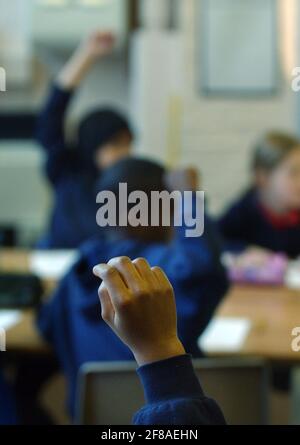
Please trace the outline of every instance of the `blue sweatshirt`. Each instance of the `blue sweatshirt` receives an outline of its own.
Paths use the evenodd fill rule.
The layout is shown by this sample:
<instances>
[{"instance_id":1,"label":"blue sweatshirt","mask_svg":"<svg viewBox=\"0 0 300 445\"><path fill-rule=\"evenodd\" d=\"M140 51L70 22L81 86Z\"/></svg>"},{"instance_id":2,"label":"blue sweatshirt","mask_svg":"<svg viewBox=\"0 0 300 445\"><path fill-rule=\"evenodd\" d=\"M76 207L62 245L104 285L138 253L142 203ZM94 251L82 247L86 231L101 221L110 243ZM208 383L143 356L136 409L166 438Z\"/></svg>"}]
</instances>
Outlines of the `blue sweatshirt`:
<instances>
[{"instance_id":1,"label":"blue sweatshirt","mask_svg":"<svg viewBox=\"0 0 300 445\"><path fill-rule=\"evenodd\" d=\"M257 194L255 190L251 190L246 193L226 211L219 221L219 229L226 243L227 250L239 252L252 245L259 246L273 251L287 254L289 257L294 258L300 255L300 224L283 227L276 227L266 216L260 204Z\"/></svg>"},{"instance_id":2,"label":"blue sweatshirt","mask_svg":"<svg viewBox=\"0 0 300 445\"><path fill-rule=\"evenodd\" d=\"M99 233L99 228L96 223L96 183L99 173L89 158L84 158L85 153L81 153L78 148L71 148L66 146L64 131L65 116L73 92L61 90L58 86L54 86L44 109L39 116L37 128L37 139L46 151L46 161L45 168L47 176L54 190L54 207L47 235L40 242L38 247L50 249L60 248L71 249L76 248L83 242Z\"/></svg>"},{"instance_id":3,"label":"blue sweatshirt","mask_svg":"<svg viewBox=\"0 0 300 445\"><path fill-rule=\"evenodd\" d=\"M12 425L16 424L16 417L15 406L12 393L11 393L10 389L4 380L4 379L0 372L0 425Z\"/></svg>"},{"instance_id":4,"label":"blue sweatshirt","mask_svg":"<svg viewBox=\"0 0 300 445\"><path fill-rule=\"evenodd\" d=\"M123 361L134 360L130 350L122 343L102 320L98 296L99 280L93 276L92 269L96 264L108 262L112 257L126 256L132 259L144 256L152 266L160 266L165 270L174 288L177 302L179 335L188 352L196 356L200 355L197 345L197 339L209 322L217 306L228 289L226 273L220 262L220 250L215 230L211 222L207 218L205 232L201 238L186 238L180 229L175 239L169 244L145 244L129 239L117 242L112 242L95 239L85 244L81 250L81 257L61 283L51 301L41 308L38 319L38 326L42 334L54 347L69 382L70 408L73 413L75 399L77 374L83 363L99 361Z\"/></svg>"},{"instance_id":5,"label":"blue sweatshirt","mask_svg":"<svg viewBox=\"0 0 300 445\"><path fill-rule=\"evenodd\" d=\"M196 426L203 425L225 425L225 419L219 407L213 400L206 397L203 392L200 384L194 371L190 355L185 355L147 365L139 368L138 373L144 389L147 404L134 417L133 421L135 425L192 425Z\"/></svg>"}]
</instances>

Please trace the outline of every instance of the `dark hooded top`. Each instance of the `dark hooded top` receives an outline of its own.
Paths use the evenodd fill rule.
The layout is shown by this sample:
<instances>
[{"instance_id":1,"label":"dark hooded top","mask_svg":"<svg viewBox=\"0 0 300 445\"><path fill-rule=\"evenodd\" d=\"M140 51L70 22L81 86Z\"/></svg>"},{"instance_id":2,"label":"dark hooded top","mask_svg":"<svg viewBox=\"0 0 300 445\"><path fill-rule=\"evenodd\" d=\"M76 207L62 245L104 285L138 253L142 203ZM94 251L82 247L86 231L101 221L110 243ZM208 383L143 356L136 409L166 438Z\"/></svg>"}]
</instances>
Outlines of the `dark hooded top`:
<instances>
[{"instance_id":1,"label":"dark hooded top","mask_svg":"<svg viewBox=\"0 0 300 445\"><path fill-rule=\"evenodd\" d=\"M73 91L66 91L54 84L45 106L38 119L37 126L37 139L39 143L45 150L46 157L45 162L45 169L47 177L53 187L54 195L54 205L47 233L40 242L38 247L52 249L69 249L76 248L83 242L99 233L99 228L96 223L96 194L100 190L96 190L96 185L100 172L96 169L93 158L96 150L114 137L119 132L124 129L131 133L128 123L119 113L109 109L105 109L93 112L85 118L79 128L78 147L71 148L67 146L64 131L65 117L69 103L73 95Z\"/></svg>"}]
</instances>

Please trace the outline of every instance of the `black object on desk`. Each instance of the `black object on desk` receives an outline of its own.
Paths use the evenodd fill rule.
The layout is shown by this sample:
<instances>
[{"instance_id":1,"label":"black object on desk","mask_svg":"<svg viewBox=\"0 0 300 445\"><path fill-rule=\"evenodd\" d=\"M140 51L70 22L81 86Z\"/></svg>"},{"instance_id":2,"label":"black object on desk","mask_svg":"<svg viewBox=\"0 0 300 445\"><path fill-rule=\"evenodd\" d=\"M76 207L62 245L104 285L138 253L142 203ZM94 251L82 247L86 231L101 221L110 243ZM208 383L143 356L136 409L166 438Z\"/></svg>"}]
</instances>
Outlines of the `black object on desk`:
<instances>
[{"instance_id":1,"label":"black object on desk","mask_svg":"<svg viewBox=\"0 0 300 445\"><path fill-rule=\"evenodd\" d=\"M41 300L43 289L41 282L37 277L31 275L9 274L2 274L0 277L0 309L23 309L32 308L38 306Z\"/></svg>"},{"instance_id":2,"label":"black object on desk","mask_svg":"<svg viewBox=\"0 0 300 445\"><path fill-rule=\"evenodd\" d=\"M4 227L6 226L0 226L0 246L3 247L14 247L16 246L17 236L16 230L14 227L10 226Z\"/></svg>"}]
</instances>

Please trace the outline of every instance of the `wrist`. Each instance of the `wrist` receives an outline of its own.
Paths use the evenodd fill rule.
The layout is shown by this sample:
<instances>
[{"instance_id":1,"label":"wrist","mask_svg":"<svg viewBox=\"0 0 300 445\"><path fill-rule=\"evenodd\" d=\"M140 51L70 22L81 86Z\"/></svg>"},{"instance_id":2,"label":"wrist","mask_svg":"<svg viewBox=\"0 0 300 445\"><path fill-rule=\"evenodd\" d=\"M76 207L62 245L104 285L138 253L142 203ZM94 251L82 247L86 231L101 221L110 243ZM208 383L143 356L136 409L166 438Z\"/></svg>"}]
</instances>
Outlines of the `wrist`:
<instances>
[{"instance_id":1,"label":"wrist","mask_svg":"<svg viewBox=\"0 0 300 445\"><path fill-rule=\"evenodd\" d=\"M75 53L74 58L77 62L83 65L88 67L95 63L95 61L96 57L92 54L85 49L87 48L81 47L77 49L77 50Z\"/></svg>"},{"instance_id":2,"label":"wrist","mask_svg":"<svg viewBox=\"0 0 300 445\"><path fill-rule=\"evenodd\" d=\"M94 62L93 57L81 49L78 49L70 60L61 72L57 78L57 83L65 89L70 90L77 88L80 84L82 80L90 69Z\"/></svg>"},{"instance_id":3,"label":"wrist","mask_svg":"<svg viewBox=\"0 0 300 445\"><path fill-rule=\"evenodd\" d=\"M133 350L134 355L139 367L176 357L177 356L181 356L187 354L182 344L178 338L169 341L165 343L154 344L150 347L146 346Z\"/></svg>"}]
</instances>

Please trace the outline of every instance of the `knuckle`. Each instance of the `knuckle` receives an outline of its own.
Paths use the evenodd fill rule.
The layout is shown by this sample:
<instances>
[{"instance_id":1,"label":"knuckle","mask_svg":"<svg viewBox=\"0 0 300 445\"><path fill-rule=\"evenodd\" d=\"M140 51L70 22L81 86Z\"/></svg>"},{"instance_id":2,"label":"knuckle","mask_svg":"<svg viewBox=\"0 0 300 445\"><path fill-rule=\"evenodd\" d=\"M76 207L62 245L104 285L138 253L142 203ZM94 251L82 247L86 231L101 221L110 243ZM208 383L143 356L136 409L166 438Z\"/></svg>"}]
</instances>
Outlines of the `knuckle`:
<instances>
[{"instance_id":1,"label":"knuckle","mask_svg":"<svg viewBox=\"0 0 300 445\"><path fill-rule=\"evenodd\" d=\"M102 319L106 322L110 321L109 320L109 312L107 310L103 309L102 309L101 313Z\"/></svg>"},{"instance_id":2,"label":"knuckle","mask_svg":"<svg viewBox=\"0 0 300 445\"><path fill-rule=\"evenodd\" d=\"M149 293L151 293L144 287L140 287L135 290L135 297L141 299L149 297Z\"/></svg>"},{"instance_id":3,"label":"knuckle","mask_svg":"<svg viewBox=\"0 0 300 445\"><path fill-rule=\"evenodd\" d=\"M117 266L124 266L131 262L129 258L125 256L120 256L110 261L109 264L111 264Z\"/></svg>"},{"instance_id":4,"label":"knuckle","mask_svg":"<svg viewBox=\"0 0 300 445\"><path fill-rule=\"evenodd\" d=\"M115 277L115 276L117 272L117 270L113 267L109 267L104 273L104 278L106 279L110 279L114 277Z\"/></svg>"},{"instance_id":5,"label":"knuckle","mask_svg":"<svg viewBox=\"0 0 300 445\"><path fill-rule=\"evenodd\" d=\"M146 260L144 258L140 257L138 259L137 257L134 261L133 260L134 264L148 264Z\"/></svg>"},{"instance_id":6,"label":"knuckle","mask_svg":"<svg viewBox=\"0 0 300 445\"><path fill-rule=\"evenodd\" d=\"M129 257L127 257L123 256L119 258L119 263L121 266L125 266L131 263L131 261Z\"/></svg>"},{"instance_id":7,"label":"knuckle","mask_svg":"<svg viewBox=\"0 0 300 445\"><path fill-rule=\"evenodd\" d=\"M118 308L120 311L124 311L128 310L131 306L131 301L128 297L128 299L124 299L117 304Z\"/></svg>"},{"instance_id":8,"label":"knuckle","mask_svg":"<svg viewBox=\"0 0 300 445\"><path fill-rule=\"evenodd\" d=\"M160 287L156 286L153 289L152 293L154 297L157 297L161 295L162 293L162 289Z\"/></svg>"},{"instance_id":9,"label":"knuckle","mask_svg":"<svg viewBox=\"0 0 300 445\"><path fill-rule=\"evenodd\" d=\"M101 285L98 289L98 295L100 299L103 297L104 293L104 288L102 284Z\"/></svg>"}]
</instances>

